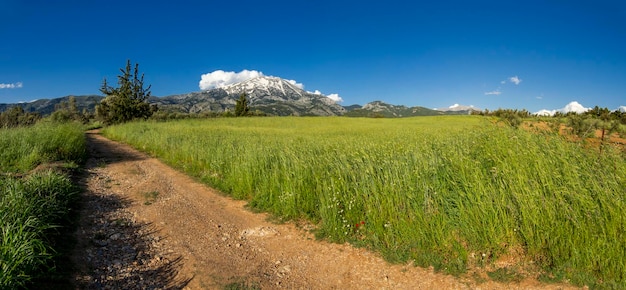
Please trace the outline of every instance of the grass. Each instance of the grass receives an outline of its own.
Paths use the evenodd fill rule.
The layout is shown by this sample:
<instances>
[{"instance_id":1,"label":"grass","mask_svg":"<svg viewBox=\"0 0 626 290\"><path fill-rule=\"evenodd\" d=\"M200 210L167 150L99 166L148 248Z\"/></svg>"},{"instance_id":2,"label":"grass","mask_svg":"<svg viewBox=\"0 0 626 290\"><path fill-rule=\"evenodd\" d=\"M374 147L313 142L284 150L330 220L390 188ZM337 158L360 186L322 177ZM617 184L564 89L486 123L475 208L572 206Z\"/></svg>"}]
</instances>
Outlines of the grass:
<instances>
[{"instance_id":1,"label":"grass","mask_svg":"<svg viewBox=\"0 0 626 290\"><path fill-rule=\"evenodd\" d=\"M53 161L71 161L79 163L86 157L86 145L82 126L70 123L64 124L60 124L48 122L39 122L36 126L10 129L0 129L0 172L25 173L34 168L40 164Z\"/></svg>"},{"instance_id":2,"label":"grass","mask_svg":"<svg viewBox=\"0 0 626 290\"><path fill-rule=\"evenodd\" d=\"M48 124L25 128L0 130L0 172L5 174L0 174L0 288L7 289L26 287L36 278L54 277L54 260L56 253L54 246L56 244L61 225L68 224L69 210L77 192L71 181L66 175L50 170L46 170L30 174L28 172L44 162L61 161L75 164L84 158L86 150L83 133L79 125Z\"/></svg>"},{"instance_id":3,"label":"grass","mask_svg":"<svg viewBox=\"0 0 626 290\"><path fill-rule=\"evenodd\" d=\"M252 207L267 211L285 220L306 218L317 225L317 236L336 242L349 242L376 250L391 261L402 262L413 260L418 265L453 274L465 273L472 265L493 264L514 249L523 249L523 264L534 264L546 273L566 279L578 285L586 284L600 287L626 283L626 223L624 193L626 186L626 162L618 150L607 149L601 153L564 140L556 135L537 134L496 125L476 116L451 116L396 119L304 118L240 118L205 120L189 120L163 123L141 122L106 128L105 134L156 156L168 163L237 198L249 200Z\"/></svg>"}]
</instances>

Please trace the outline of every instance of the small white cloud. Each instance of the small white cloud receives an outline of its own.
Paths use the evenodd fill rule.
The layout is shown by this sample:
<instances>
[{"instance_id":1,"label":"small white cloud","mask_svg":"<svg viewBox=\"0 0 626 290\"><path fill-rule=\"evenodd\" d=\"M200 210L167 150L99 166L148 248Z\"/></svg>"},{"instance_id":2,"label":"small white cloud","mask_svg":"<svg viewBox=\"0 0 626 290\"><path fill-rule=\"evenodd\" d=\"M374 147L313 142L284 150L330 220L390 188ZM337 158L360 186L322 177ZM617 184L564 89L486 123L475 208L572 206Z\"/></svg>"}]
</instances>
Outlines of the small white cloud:
<instances>
[{"instance_id":1,"label":"small white cloud","mask_svg":"<svg viewBox=\"0 0 626 290\"><path fill-rule=\"evenodd\" d=\"M552 116L558 111L556 110L549 110L543 109L539 111L534 113L534 115L541 116Z\"/></svg>"},{"instance_id":2,"label":"small white cloud","mask_svg":"<svg viewBox=\"0 0 626 290\"><path fill-rule=\"evenodd\" d=\"M453 104L455 105L449 106L449 109L453 109L458 107L461 106L457 103Z\"/></svg>"},{"instance_id":3,"label":"small white cloud","mask_svg":"<svg viewBox=\"0 0 626 290\"><path fill-rule=\"evenodd\" d=\"M499 83L503 84L506 84L506 80L504 80Z\"/></svg>"},{"instance_id":4,"label":"small white cloud","mask_svg":"<svg viewBox=\"0 0 626 290\"><path fill-rule=\"evenodd\" d=\"M487 95L499 95L502 93L498 90L494 90L496 91L486 92L483 94Z\"/></svg>"},{"instance_id":5,"label":"small white cloud","mask_svg":"<svg viewBox=\"0 0 626 290\"><path fill-rule=\"evenodd\" d=\"M21 88L23 87L23 83L21 82L18 82L14 83L0 83L0 89L8 89Z\"/></svg>"},{"instance_id":6,"label":"small white cloud","mask_svg":"<svg viewBox=\"0 0 626 290\"><path fill-rule=\"evenodd\" d=\"M624 112L626 112L626 106L622 106L618 107L617 111Z\"/></svg>"},{"instance_id":7,"label":"small white cloud","mask_svg":"<svg viewBox=\"0 0 626 290\"><path fill-rule=\"evenodd\" d=\"M257 71L253 70L243 70L238 73L232 72L226 72L222 70L216 70L216 71L202 75L199 84L200 90L207 90L216 88L220 88L231 84L240 82L257 77L264 76L262 72Z\"/></svg>"},{"instance_id":8,"label":"small white cloud","mask_svg":"<svg viewBox=\"0 0 626 290\"><path fill-rule=\"evenodd\" d=\"M339 103L343 102L343 100L339 95L335 93L336 94L331 94L327 96L327 97L336 102Z\"/></svg>"},{"instance_id":9,"label":"small white cloud","mask_svg":"<svg viewBox=\"0 0 626 290\"><path fill-rule=\"evenodd\" d=\"M332 100L336 103L340 103L344 101L343 100L339 95L340 94L331 94L327 96L326 97ZM324 94L318 90L313 91L315 92L311 92L307 91L307 93L320 96L323 96Z\"/></svg>"},{"instance_id":10,"label":"small white cloud","mask_svg":"<svg viewBox=\"0 0 626 290\"><path fill-rule=\"evenodd\" d=\"M335 93L336 94L330 94L325 96L328 98L329 98L335 102L339 103L343 102L343 100L339 95ZM323 94L318 90L316 90L312 92L311 91L307 91L307 93L317 95L323 96L325 94Z\"/></svg>"},{"instance_id":11,"label":"small white cloud","mask_svg":"<svg viewBox=\"0 0 626 290\"><path fill-rule=\"evenodd\" d=\"M304 85L302 83L298 83L294 80L288 80L286 81L297 87L301 89L304 89Z\"/></svg>"},{"instance_id":12,"label":"small white cloud","mask_svg":"<svg viewBox=\"0 0 626 290\"><path fill-rule=\"evenodd\" d=\"M516 84L514 85L518 85L523 81L517 76L513 76L508 79L510 82Z\"/></svg>"},{"instance_id":13,"label":"small white cloud","mask_svg":"<svg viewBox=\"0 0 626 290\"><path fill-rule=\"evenodd\" d=\"M557 113L558 112L560 112L564 114L571 112L579 113L583 113L591 109L592 108L586 108L582 105L576 101L573 101L569 103L563 108L555 110L549 110L543 109L539 111L534 113L535 115L546 116L551 116Z\"/></svg>"}]
</instances>

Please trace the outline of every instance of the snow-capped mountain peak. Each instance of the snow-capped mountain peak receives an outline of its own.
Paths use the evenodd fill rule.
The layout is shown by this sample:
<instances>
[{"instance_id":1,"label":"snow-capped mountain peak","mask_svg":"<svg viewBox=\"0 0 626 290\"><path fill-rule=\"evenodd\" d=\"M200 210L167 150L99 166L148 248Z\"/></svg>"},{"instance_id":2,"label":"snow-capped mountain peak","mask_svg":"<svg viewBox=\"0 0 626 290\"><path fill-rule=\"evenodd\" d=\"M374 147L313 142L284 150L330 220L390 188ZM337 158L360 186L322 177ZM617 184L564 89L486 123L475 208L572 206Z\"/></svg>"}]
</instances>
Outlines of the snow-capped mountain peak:
<instances>
[{"instance_id":1,"label":"snow-capped mountain peak","mask_svg":"<svg viewBox=\"0 0 626 290\"><path fill-rule=\"evenodd\" d=\"M229 85L222 88L229 94L237 94L246 93L251 98L258 96L259 94L268 95L296 95L302 97L306 92L297 83L277 77L265 76L253 78L245 81Z\"/></svg>"}]
</instances>

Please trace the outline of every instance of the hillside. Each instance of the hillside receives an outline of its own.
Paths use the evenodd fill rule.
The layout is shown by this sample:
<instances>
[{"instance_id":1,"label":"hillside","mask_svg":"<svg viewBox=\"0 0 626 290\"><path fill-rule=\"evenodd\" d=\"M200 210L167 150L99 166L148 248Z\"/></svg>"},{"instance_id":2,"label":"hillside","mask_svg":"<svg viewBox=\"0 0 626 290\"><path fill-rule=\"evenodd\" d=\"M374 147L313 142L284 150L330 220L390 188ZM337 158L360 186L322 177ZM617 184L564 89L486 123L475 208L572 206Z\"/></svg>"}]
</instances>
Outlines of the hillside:
<instances>
[{"instance_id":1,"label":"hillside","mask_svg":"<svg viewBox=\"0 0 626 290\"><path fill-rule=\"evenodd\" d=\"M42 99L29 102L18 103L12 104L0 104L0 112L5 111L13 107L18 106L22 107L26 112L37 112L43 115L48 115L55 111L56 106L62 102L68 102L70 96L63 97L51 99ZM84 96L73 96L75 97L78 110L81 111L85 109L89 111L94 111L95 105L99 103L103 98L102 96L94 95L86 95Z\"/></svg>"},{"instance_id":2,"label":"hillside","mask_svg":"<svg viewBox=\"0 0 626 290\"><path fill-rule=\"evenodd\" d=\"M395 118L400 117L423 116L431 116L442 115L447 114L441 111L433 110L423 107L409 107L402 105L393 105L380 101L373 101L359 108L354 108L346 113L345 116L356 117L378 117Z\"/></svg>"}]
</instances>

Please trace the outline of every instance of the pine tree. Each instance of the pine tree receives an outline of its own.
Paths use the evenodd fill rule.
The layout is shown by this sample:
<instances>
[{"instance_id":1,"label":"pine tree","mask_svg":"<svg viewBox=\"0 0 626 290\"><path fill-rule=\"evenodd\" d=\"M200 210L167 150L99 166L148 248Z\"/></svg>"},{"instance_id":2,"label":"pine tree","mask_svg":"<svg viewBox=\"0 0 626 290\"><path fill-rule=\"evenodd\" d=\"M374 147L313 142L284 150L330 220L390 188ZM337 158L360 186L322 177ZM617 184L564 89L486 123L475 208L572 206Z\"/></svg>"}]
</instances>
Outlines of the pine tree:
<instances>
[{"instance_id":1,"label":"pine tree","mask_svg":"<svg viewBox=\"0 0 626 290\"><path fill-rule=\"evenodd\" d=\"M236 102L235 111L235 116L237 117L242 116L246 116L249 114L249 110L248 101L245 93L242 93L239 98Z\"/></svg>"},{"instance_id":2,"label":"pine tree","mask_svg":"<svg viewBox=\"0 0 626 290\"><path fill-rule=\"evenodd\" d=\"M100 91L106 96L96 108L96 116L107 124L114 124L126 122L136 119L147 119L156 111L156 107L151 107L147 100L151 96L150 85L144 89L144 74L139 75L138 64L135 64L134 73L131 69L131 63L129 59L125 69L120 69L122 74L118 76L118 83L119 87L113 87L109 86L105 78Z\"/></svg>"}]
</instances>

